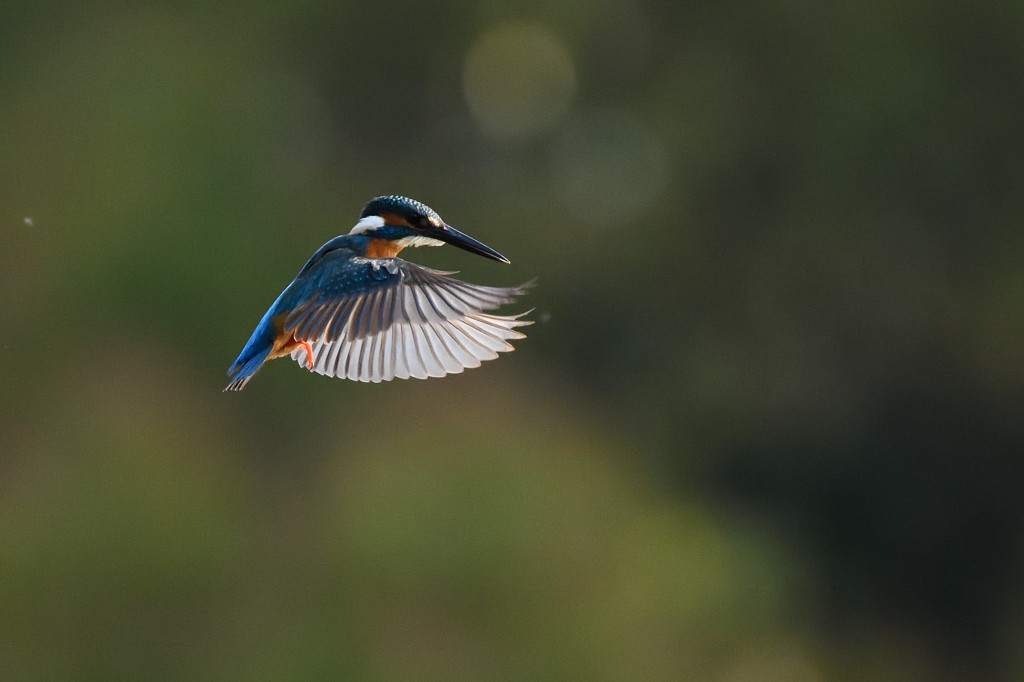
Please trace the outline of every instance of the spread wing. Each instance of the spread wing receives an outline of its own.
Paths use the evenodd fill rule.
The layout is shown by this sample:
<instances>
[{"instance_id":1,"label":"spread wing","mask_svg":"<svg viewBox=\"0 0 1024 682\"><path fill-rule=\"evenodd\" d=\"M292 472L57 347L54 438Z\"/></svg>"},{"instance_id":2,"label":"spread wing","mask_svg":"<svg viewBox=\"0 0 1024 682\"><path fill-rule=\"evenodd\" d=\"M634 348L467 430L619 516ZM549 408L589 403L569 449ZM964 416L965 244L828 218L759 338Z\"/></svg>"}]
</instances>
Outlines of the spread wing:
<instances>
[{"instance_id":1,"label":"spread wing","mask_svg":"<svg viewBox=\"0 0 1024 682\"><path fill-rule=\"evenodd\" d=\"M530 284L509 288L480 286L457 280L442 272L394 258L377 259L355 258L330 262L314 277L317 281L310 300L290 313L283 328L298 340L308 342L312 350L312 371L329 376L374 383L394 379L438 377L479 366L482 361L496 358L498 353L514 350L509 341L526 336L515 329L533 322L519 319L524 315L504 316L484 312L516 300ZM291 358L303 366L311 366L304 347L292 351Z\"/></svg>"}]
</instances>

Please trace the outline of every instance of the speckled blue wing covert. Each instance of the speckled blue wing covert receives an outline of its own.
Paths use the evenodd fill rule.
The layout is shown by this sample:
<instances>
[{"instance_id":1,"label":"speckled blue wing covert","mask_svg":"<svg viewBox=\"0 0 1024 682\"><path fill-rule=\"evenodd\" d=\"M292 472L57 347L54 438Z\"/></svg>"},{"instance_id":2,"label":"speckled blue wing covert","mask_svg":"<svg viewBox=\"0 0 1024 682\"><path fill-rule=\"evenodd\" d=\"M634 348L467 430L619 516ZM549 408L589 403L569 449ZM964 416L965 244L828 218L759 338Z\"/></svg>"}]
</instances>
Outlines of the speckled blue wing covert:
<instances>
[{"instance_id":1,"label":"speckled blue wing covert","mask_svg":"<svg viewBox=\"0 0 1024 682\"><path fill-rule=\"evenodd\" d=\"M508 341L526 336L515 329L533 322L519 319L524 315L502 316L484 312L514 301L530 284L514 287L491 287L471 284L449 277L452 273L438 271L395 258L373 259L357 257L333 262L327 253L318 273L309 272L311 298L286 316L283 329L312 347L312 372L369 383L397 379L439 377L479 366L482 361L496 358L498 353L514 350ZM290 357L304 367L310 366L305 348L293 350Z\"/></svg>"}]
</instances>

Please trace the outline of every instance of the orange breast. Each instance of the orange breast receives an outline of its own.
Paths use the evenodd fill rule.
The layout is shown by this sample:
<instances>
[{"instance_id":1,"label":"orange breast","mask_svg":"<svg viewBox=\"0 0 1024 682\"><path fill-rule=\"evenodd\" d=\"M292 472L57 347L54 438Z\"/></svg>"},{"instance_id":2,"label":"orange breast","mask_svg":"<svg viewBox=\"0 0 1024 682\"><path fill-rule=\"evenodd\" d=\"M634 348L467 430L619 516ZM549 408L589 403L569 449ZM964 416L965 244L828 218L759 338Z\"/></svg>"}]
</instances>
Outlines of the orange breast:
<instances>
[{"instance_id":1,"label":"orange breast","mask_svg":"<svg viewBox=\"0 0 1024 682\"><path fill-rule=\"evenodd\" d=\"M397 240L376 239L376 238L369 241L366 252L366 257L373 258L387 258L396 256L403 247L397 243Z\"/></svg>"}]
</instances>

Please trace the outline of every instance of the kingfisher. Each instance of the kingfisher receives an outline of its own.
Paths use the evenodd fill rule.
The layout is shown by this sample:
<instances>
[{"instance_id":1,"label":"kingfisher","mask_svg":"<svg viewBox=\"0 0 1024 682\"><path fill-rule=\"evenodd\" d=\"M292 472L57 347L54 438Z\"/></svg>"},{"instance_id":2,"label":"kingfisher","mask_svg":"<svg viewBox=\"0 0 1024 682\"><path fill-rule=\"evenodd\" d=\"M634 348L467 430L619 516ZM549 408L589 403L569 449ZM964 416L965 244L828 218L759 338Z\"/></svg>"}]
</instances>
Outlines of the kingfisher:
<instances>
[{"instance_id":1,"label":"kingfisher","mask_svg":"<svg viewBox=\"0 0 1024 682\"><path fill-rule=\"evenodd\" d=\"M532 283L511 287L492 287L467 283L449 276L456 273L435 270L395 257L405 247L452 245L507 265L510 261L498 252L447 224L432 208L401 195L380 196L367 203L350 233L329 239L312 256L266 312L228 372L231 381L224 390L241 391L266 361L287 355L310 371L329 376L373 383L395 379L439 377L473 368L514 348L508 341L526 337L516 329L533 323L521 318L531 311L509 316L485 312L515 301Z\"/></svg>"}]
</instances>

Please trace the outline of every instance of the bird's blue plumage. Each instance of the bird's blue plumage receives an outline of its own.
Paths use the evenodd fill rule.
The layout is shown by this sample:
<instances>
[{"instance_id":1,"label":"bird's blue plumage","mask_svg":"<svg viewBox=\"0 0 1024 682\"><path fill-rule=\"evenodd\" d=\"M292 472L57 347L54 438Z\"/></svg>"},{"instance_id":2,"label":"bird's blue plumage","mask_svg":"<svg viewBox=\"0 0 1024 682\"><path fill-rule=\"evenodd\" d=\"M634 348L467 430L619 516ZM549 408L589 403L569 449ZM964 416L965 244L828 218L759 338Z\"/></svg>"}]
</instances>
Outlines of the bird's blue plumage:
<instances>
[{"instance_id":1,"label":"bird's blue plumage","mask_svg":"<svg viewBox=\"0 0 1024 682\"><path fill-rule=\"evenodd\" d=\"M240 388L247 382L266 361L273 347L274 337L272 333L268 336L263 328L257 328L239 356L229 369L228 373L232 380L230 386Z\"/></svg>"},{"instance_id":2,"label":"bird's blue plumage","mask_svg":"<svg viewBox=\"0 0 1024 682\"><path fill-rule=\"evenodd\" d=\"M438 218L438 214L432 209L421 202L400 195L389 195L375 198L365 205L360 215L361 218L389 213L402 214L410 214Z\"/></svg>"},{"instance_id":3,"label":"bird's blue plumage","mask_svg":"<svg viewBox=\"0 0 1024 682\"><path fill-rule=\"evenodd\" d=\"M240 390L268 359L288 355L318 373L364 381L378 381L399 378L438 376L461 371L513 348L507 341L524 336L513 329L529 322L482 312L515 300L526 287L484 287L455 280L446 274L388 256L408 244L449 242L493 259L508 262L503 256L445 224L430 208L404 197L388 196L370 201L352 233L332 238L317 250L268 309L228 372L231 380L226 390ZM396 225L374 216L395 216Z\"/></svg>"},{"instance_id":4,"label":"bird's blue plumage","mask_svg":"<svg viewBox=\"0 0 1024 682\"><path fill-rule=\"evenodd\" d=\"M372 237L361 235L342 235L329 240L314 253L293 280L266 312L238 357L227 372L232 379L230 386L241 388L269 357L280 332L286 324L285 316L319 298L328 298L348 294L356 295L391 279L400 277L396 259L367 259L358 254L364 254Z\"/></svg>"},{"instance_id":5,"label":"bird's blue plumage","mask_svg":"<svg viewBox=\"0 0 1024 682\"><path fill-rule=\"evenodd\" d=\"M277 335L273 322L275 318L287 309L282 303L289 291L287 288L266 312L254 331L238 357L228 370L228 374L232 381L229 387L241 388L256 372L268 358L273 348Z\"/></svg>"}]
</instances>

